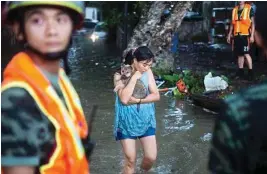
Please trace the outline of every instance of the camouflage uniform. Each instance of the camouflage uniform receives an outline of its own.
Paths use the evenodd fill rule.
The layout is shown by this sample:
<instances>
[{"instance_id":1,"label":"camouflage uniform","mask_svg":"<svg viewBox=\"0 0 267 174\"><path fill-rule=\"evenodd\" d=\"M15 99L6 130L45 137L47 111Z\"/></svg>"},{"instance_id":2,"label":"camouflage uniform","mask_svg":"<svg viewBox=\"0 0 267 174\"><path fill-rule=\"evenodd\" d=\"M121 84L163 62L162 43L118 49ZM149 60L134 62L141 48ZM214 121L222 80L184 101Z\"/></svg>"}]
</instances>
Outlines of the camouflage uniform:
<instances>
[{"instance_id":1,"label":"camouflage uniform","mask_svg":"<svg viewBox=\"0 0 267 174\"><path fill-rule=\"evenodd\" d=\"M209 170L217 174L237 174L258 173L262 169L266 174L267 164L267 116L266 112L267 104L267 82L242 91L234 95L230 96L225 101L223 110L216 120L214 129L209 162Z\"/></svg>"},{"instance_id":2,"label":"camouflage uniform","mask_svg":"<svg viewBox=\"0 0 267 174\"><path fill-rule=\"evenodd\" d=\"M17 87L13 87L6 90L2 91L1 96L1 143L2 147L1 150L2 166L14 166L18 165L33 166L41 166L42 164L46 164L49 160L51 155L56 147L55 133L56 129L50 120L43 114L33 98L25 89ZM58 82L58 75L53 75L45 71L42 71L50 81L59 96L66 105L65 101ZM37 169L37 173L39 172Z\"/></svg>"}]
</instances>

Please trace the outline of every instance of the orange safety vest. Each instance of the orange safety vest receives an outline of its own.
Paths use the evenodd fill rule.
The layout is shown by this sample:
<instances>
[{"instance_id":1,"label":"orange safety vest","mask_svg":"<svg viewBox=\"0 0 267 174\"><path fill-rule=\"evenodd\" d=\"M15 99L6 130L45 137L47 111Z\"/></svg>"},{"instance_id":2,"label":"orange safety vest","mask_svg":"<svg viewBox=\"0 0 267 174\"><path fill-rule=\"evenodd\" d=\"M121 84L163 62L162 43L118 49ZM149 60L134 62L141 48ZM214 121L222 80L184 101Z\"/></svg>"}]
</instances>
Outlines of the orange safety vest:
<instances>
[{"instance_id":1,"label":"orange safety vest","mask_svg":"<svg viewBox=\"0 0 267 174\"><path fill-rule=\"evenodd\" d=\"M85 154L81 139L86 137L88 133L88 129L86 121L80 102L78 95L65 73L63 69L60 69L59 74L59 84L65 99L68 109L57 94L49 81L26 53L21 52L15 55L4 71L4 80L2 83L2 91L3 91L12 87L17 87L24 88L32 96L42 112L52 123L56 129L55 135L56 145L54 150L47 164L43 164L39 169L41 174L89 174L89 166Z\"/></svg>"},{"instance_id":2,"label":"orange safety vest","mask_svg":"<svg viewBox=\"0 0 267 174\"><path fill-rule=\"evenodd\" d=\"M251 5L247 4L245 4L245 5L240 16L240 19L238 19L238 11L239 7L237 6L233 9L232 14L232 22L234 29L234 36L238 35L249 35L249 29L251 25L251 21L250 16Z\"/></svg>"}]
</instances>

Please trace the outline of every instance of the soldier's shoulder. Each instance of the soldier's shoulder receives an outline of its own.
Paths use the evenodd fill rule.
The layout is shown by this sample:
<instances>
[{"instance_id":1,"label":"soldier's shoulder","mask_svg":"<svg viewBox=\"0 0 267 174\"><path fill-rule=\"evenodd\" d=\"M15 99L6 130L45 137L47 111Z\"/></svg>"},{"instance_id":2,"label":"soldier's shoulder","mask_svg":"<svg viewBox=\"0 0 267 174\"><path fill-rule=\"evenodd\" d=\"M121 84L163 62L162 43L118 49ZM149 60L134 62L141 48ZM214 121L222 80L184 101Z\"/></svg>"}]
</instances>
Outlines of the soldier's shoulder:
<instances>
[{"instance_id":1,"label":"soldier's shoulder","mask_svg":"<svg viewBox=\"0 0 267 174\"><path fill-rule=\"evenodd\" d=\"M234 106L239 108L242 107L247 106L249 102L265 100L267 100L267 83L263 83L263 84L254 85L254 86L242 90L237 93L227 97L225 100L225 102L226 104Z\"/></svg>"}]
</instances>

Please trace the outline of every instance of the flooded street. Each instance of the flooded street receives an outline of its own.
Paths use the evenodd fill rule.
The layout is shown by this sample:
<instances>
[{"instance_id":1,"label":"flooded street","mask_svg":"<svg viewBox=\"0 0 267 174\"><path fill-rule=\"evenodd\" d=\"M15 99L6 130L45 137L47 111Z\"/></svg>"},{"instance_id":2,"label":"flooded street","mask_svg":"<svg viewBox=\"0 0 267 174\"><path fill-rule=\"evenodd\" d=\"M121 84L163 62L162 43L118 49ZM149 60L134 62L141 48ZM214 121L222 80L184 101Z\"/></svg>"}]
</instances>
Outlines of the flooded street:
<instances>
[{"instance_id":1,"label":"flooded street","mask_svg":"<svg viewBox=\"0 0 267 174\"><path fill-rule=\"evenodd\" d=\"M140 141L136 141L137 150L135 174L210 174L216 172L260 173L267 168L267 147L267 136L264 131L265 120L261 118L266 101L267 60L266 16L266 4L252 1L229 1L225 3L220 1L174 1L170 2L151 1L53 1L2 1L1 54L2 108L2 142L3 146L1 171L11 173L21 170L33 173L86 174L122 174L125 158L120 141L116 141L113 132L115 123L115 132L122 133L118 139L130 138L123 135L124 131L138 134L138 129L154 127L156 121L157 158L150 171L145 173L141 168L143 159L143 151ZM136 103L135 107L121 108L118 104L118 97L114 91L113 76L121 67L126 69L121 72L121 81L125 85L132 82L128 74L135 74L138 79L135 90L138 100L127 103ZM160 83L160 101L155 102L155 119L151 117L154 106L145 103L152 100L158 100L158 95L148 96L146 100L140 100L149 94L148 84L151 83L151 72L140 75L151 66L156 71L156 83ZM143 166L149 168L149 163L154 160L155 147L142 140L149 152ZM215 119L216 123L210 164L213 171L208 170L211 143ZM86 133L84 114L89 126L89 138L80 140ZM123 63L131 62L134 57L134 65L138 72ZM126 168L132 169L132 158L127 158ZM132 156L133 143L128 141L128 153ZM117 110L125 118L115 118L115 101ZM130 51L122 57L122 48L127 47ZM80 102L70 83L69 78L78 94ZM145 134L150 135L154 133L152 129ZM158 89L150 86L151 92ZM66 68L66 75L63 71L62 67ZM87 162L85 157L91 155ZM81 105L85 114L81 113ZM105 38L112 42L108 44ZM94 122L90 121L92 114ZM146 125L140 122L152 123ZM153 58L152 51L155 56L155 62Z\"/></svg>"},{"instance_id":2,"label":"flooded street","mask_svg":"<svg viewBox=\"0 0 267 174\"><path fill-rule=\"evenodd\" d=\"M75 44L74 48L83 52L79 56L77 52L70 59L70 63L72 70L71 79L79 94L84 108L85 114L89 115L94 104L99 106L93 127L92 137L96 143L96 147L92 156L92 160L90 164L92 174L119 174L123 164L123 155L120 143L115 141L113 136L114 102L113 83L112 78L116 67L120 61L119 53L112 47L105 47L102 45L94 46L87 40L80 41L76 38L79 44ZM209 141L213 126L213 122L216 115L206 112L201 108L194 106L187 102L182 101L178 101L162 95L160 102L156 102L157 132L156 136L158 144L158 157L156 162L150 173L169 174L167 173L188 174L204 174L208 173L207 168L207 164L209 145ZM137 168L139 168L142 158L142 151L139 149L137 159Z\"/></svg>"}]
</instances>

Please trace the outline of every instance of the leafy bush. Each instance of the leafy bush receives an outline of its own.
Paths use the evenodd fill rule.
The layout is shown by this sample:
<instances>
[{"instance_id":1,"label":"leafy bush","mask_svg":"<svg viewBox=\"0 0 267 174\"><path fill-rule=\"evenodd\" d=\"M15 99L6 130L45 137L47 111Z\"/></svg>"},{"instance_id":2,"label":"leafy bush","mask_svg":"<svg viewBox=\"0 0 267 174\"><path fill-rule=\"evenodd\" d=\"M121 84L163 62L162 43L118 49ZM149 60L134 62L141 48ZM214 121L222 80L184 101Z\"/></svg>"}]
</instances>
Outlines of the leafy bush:
<instances>
[{"instance_id":1,"label":"leafy bush","mask_svg":"<svg viewBox=\"0 0 267 174\"><path fill-rule=\"evenodd\" d=\"M166 87L175 87L177 82L181 79L184 81L190 94L200 93L204 92L204 85L203 81L204 79L204 75L200 75L196 73L194 73L189 70L184 70L182 73L178 74L175 73L171 74L163 75L158 72L153 72L158 76L159 76L164 80L166 81L164 85ZM182 98L186 95L182 93L177 89L176 88L173 92L174 96L178 98Z\"/></svg>"}]
</instances>

